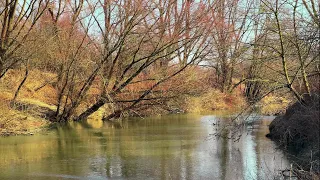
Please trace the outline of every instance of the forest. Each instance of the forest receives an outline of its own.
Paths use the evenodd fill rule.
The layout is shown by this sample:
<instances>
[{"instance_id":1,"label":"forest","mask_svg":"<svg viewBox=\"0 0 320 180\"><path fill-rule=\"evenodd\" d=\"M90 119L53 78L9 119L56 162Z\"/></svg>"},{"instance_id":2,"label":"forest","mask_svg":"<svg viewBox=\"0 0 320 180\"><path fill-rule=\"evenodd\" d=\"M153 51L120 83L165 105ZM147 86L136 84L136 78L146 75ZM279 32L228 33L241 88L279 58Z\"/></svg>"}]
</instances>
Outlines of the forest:
<instances>
[{"instance_id":1,"label":"forest","mask_svg":"<svg viewBox=\"0 0 320 180\"><path fill-rule=\"evenodd\" d=\"M224 110L236 112L258 112L264 115L283 115L288 118L300 109L303 117L297 115L296 119L303 119L303 123L308 122L305 128L319 130L319 111L320 75L320 2L315 0L149 0L1 0L0 8L0 135L33 134L54 123L64 123L74 121L82 122L88 119L97 119L105 121L114 121L128 117L141 117L183 113L206 113L218 110ZM314 142L319 142L319 134L311 135L317 138ZM283 137L278 131L273 137ZM286 131L284 125L280 131ZM278 125L274 122L272 128ZM298 108L298 104L305 109Z\"/></svg>"},{"instance_id":2,"label":"forest","mask_svg":"<svg viewBox=\"0 0 320 180\"><path fill-rule=\"evenodd\" d=\"M199 1L113 1L109 0L101 1L51 1L47 0L19 1L2 1L1 8L1 41L0 62L1 98L4 106L9 103L11 108L22 108L29 105L49 107L53 112L47 116L53 121L60 122L71 120L79 121L85 119L94 113L102 110L104 120L128 114L139 115L140 111L163 109L168 111L178 109L186 110L181 107L186 99L208 95L205 99L209 100L213 96L221 96L228 104L238 103L230 94L235 93L242 94L248 104L254 104L266 96L283 92L301 103L306 97L319 92L319 4L315 1L249 1L239 2L235 0Z\"/></svg>"}]
</instances>

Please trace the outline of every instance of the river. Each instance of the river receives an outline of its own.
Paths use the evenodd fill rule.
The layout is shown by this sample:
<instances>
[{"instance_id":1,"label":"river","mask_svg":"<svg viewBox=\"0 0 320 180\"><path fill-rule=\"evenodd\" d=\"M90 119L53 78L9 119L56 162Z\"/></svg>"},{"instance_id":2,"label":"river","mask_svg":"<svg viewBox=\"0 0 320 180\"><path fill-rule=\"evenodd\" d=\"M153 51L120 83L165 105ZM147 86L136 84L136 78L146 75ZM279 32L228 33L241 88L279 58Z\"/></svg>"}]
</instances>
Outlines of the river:
<instances>
[{"instance_id":1,"label":"river","mask_svg":"<svg viewBox=\"0 0 320 180\"><path fill-rule=\"evenodd\" d=\"M56 179L173 179L222 179L227 180L248 179L272 179L279 174L279 170L288 169L289 163L285 155L277 149L275 144L264 136L268 133L268 125L273 117L262 117L258 124L245 128L242 137L237 141L225 137L217 138L211 135L223 127L230 118L224 115L200 115L186 114L184 115L172 115L140 119L134 118L115 123L109 122L104 123L98 120L90 120L86 123L71 123L67 125L56 127L47 132L29 136L0 137L0 179L27 179L34 180L43 179L47 180Z\"/></svg>"}]
</instances>

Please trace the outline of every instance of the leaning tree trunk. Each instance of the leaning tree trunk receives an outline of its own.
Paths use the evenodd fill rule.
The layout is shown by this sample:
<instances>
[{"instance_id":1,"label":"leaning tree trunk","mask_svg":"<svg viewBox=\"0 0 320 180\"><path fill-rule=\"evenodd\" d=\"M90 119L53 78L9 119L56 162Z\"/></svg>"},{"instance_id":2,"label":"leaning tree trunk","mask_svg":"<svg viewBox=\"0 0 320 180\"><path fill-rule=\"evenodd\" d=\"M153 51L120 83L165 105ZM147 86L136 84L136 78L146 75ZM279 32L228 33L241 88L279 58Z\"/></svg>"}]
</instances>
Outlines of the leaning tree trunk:
<instances>
[{"instance_id":1,"label":"leaning tree trunk","mask_svg":"<svg viewBox=\"0 0 320 180\"><path fill-rule=\"evenodd\" d=\"M15 102L22 87L27 79L29 73L28 66L27 64L26 67L25 74L23 79L19 85L11 102L12 104L13 106Z\"/></svg>"}]
</instances>

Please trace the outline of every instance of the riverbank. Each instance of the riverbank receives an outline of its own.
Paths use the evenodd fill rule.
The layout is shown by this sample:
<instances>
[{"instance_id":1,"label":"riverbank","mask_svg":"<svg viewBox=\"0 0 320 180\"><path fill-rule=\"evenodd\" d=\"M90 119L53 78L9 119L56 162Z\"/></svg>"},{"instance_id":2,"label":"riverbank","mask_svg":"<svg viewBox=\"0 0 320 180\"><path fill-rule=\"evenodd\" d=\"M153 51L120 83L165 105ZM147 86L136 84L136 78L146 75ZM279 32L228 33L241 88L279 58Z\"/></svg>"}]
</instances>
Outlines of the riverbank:
<instances>
[{"instance_id":1,"label":"riverbank","mask_svg":"<svg viewBox=\"0 0 320 180\"><path fill-rule=\"evenodd\" d=\"M46 130L52 123L51 114L55 112L56 106L47 104L47 103L34 99L25 99L23 98L16 102L14 106L11 106L9 98L4 98L0 100L5 103L0 104L0 136L23 135L31 135ZM229 111L234 111L238 110L245 105L244 98L240 97L235 94L225 94L214 91L197 97L189 97L186 101L178 103L182 106L175 106L171 109L161 110L151 108L138 113L146 117L154 115L160 116L168 114L183 113L207 113L220 110ZM102 119L104 112L102 111L98 111L87 118L90 120L95 119ZM137 115L133 113L131 114L127 114L127 117Z\"/></svg>"},{"instance_id":2,"label":"riverbank","mask_svg":"<svg viewBox=\"0 0 320 180\"><path fill-rule=\"evenodd\" d=\"M319 144L320 140L319 129L320 122L319 117L320 113L319 100L319 96L315 95L306 101L305 105L301 104L297 102L289 107L284 115L276 117L272 122L269 127L270 133L266 135L280 146L285 149L291 154L300 166L299 169L303 168L305 171L310 172L309 176L315 174L319 176L320 170L319 160L320 158L320 149Z\"/></svg>"},{"instance_id":3,"label":"riverbank","mask_svg":"<svg viewBox=\"0 0 320 180\"><path fill-rule=\"evenodd\" d=\"M17 110L10 108L5 104L1 104L0 107L0 136L22 135L32 135L39 132L43 131L48 128L51 123L46 119L42 117L37 116L34 114L30 114L29 112L25 112Z\"/></svg>"},{"instance_id":4,"label":"riverbank","mask_svg":"<svg viewBox=\"0 0 320 180\"><path fill-rule=\"evenodd\" d=\"M18 87L24 75L24 71L14 70L10 70L0 82L0 100L1 104L0 123L0 135L33 134L41 129L45 129L53 120L58 97L55 85L57 75L52 73L35 70L30 71L27 80L21 89L13 107L11 102ZM155 103L157 105L133 109L124 113L121 117L125 117L136 116L140 117L153 116L159 116L167 114L182 113L210 113L214 111L227 111L238 112L245 108L247 104L241 88L235 88L232 93L223 93L219 91L217 87L210 85L212 78L209 74L204 72L196 68L191 68L171 80L164 86L168 89L165 96L172 97ZM260 102L259 107L261 107L261 114L266 115L270 115L281 114L290 102L284 97L272 95L266 97ZM101 119L113 110L106 106L88 117L90 119ZM79 106L84 108L89 106L92 101L96 100L92 97L99 96L99 91L91 91L90 96ZM145 86L135 84L129 87L137 91ZM129 99L135 99L134 95L126 97Z\"/></svg>"},{"instance_id":5,"label":"riverbank","mask_svg":"<svg viewBox=\"0 0 320 180\"><path fill-rule=\"evenodd\" d=\"M55 110L54 101L55 103L56 94L52 86L49 81L50 79L54 78L55 74L40 72L42 71L34 70L29 72L29 77L26 81L24 85L21 89L15 103L11 103L17 88L23 78L23 71L15 70L9 70L7 74L0 81L0 136L21 135L32 135L47 129L47 128L51 123L49 120L49 115ZM43 84L48 81L47 85Z\"/></svg>"},{"instance_id":6,"label":"riverbank","mask_svg":"<svg viewBox=\"0 0 320 180\"><path fill-rule=\"evenodd\" d=\"M52 73L35 70L30 70L28 77L24 84L20 90L14 104L12 102L15 93L21 82L24 77L24 70L9 70L7 74L0 81L0 102L2 102L0 106L0 135L4 136L21 134L26 135L33 134L44 129L52 123L56 107L58 96L57 88L55 86L57 75ZM210 85L211 78L210 74L206 73L196 68L190 68L164 85L168 89L165 96L172 97L160 102L154 106L148 106L148 108L137 108L124 113L122 117L139 116L158 116L175 113L208 113L219 110L232 111L241 110L246 104L245 99L241 93L241 89L237 89L232 93L222 93L214 87ZM113 110L105 106L90 116L89 119L100 119ZM90 97L99 96L99 92L91 91L89 97L79 107L86 107L95 99ZM145 86L133 84L130 88L137 91ZM129 99L135 99L134 95L126 97Z\"/></svg>"}]
</instances>

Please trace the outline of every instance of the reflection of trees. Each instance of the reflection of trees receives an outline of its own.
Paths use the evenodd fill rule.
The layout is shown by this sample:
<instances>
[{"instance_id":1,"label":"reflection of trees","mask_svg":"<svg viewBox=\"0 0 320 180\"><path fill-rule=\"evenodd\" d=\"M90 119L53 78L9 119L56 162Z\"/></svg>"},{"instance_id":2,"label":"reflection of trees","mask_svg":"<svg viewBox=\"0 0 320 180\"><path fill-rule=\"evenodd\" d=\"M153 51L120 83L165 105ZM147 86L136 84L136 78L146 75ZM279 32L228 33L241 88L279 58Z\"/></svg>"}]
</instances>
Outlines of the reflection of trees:
<instances>
[{"instance_id":1,"label":"reflection of trees","mask_svg":"<svg viewBox=\"0 0 320 180\"><path fill-rule=\"evenodd\" d=\"M215 131L219 132L221 131L221 136L220 138L215 140L215 145L216 143L217 150L216 155L217 153L216 159L218 162L220 172L219 179L225 180L232 179L238 179L243 177L242 169L243 167L243 163L242 165L243 160L241 152L241 147L239 147L240 143L236 142L235 143L233 139L229 139L229 136L230 138L232 133L233 132L228 129L223 129L222 132L220 129L224 127L226 125L231 121L230 117L222 117L218 118L215 118L219 121L221 126L216 126L216 127Z\"/></svg>"},{"instance_id":2,"label":"reflection of trees","mask_svg":"<svg viewBox=\"0 0 320 180\"><path fill-rule=\"evenodd\" d=\"M63 174L92 177L89 175L113 178L122 177L139 178L158 177L162 179L205 179L210 177L214 179L238 179L245 176L247 172L255 170L259 177L265 177L266 173L256 169L261 166L272 170L280 166L282 157L278 154L274 154L274 147L270 147L270 141L264 139L264 130L243 135L239 142L234 142L226 137L230 131L225 131L221 138L205 141L203 136L215 132L215 128L209 127L205 121L196 122L198 117L180 115L155 119L151 118L137 121L128 120L122 122L124 128L117 129L116 123L105 122L101 129L96 129L88 123L73 123L58 127L47 136L21 137L6 138L0 141L0 153L7 156L0 156L0 171L9 171L9 164L13 162L19 165L13 167L20 170L22 175L32 172L41 172L49 174ZM223 126L224 121L221 117L218 128Z\"/></svg>"},{"instance_id":3,"label":"reflection of trees","mask_svg":"<svg viewBox=\"0 0 320 180\"><path fill-rule=\"evenodd\" d=\"M252 179L258 179L273 178L275 174L275 171L279 169L286 164L280 161L286 161L281 153L275 151L275 147L270 140L266 139L265 134L267 134L268 129L266 121L262 121L259 129L244 129L242 132L242 136L239 142L234 142L234 139L229 139L230 135L232 132L225 127L228 122L228 118L213 116L209 118L211 123L213 118L216 125L219 119L220 124L215 126L209 134L215 134L215 132L220 132L219 138L213 139L211 141L213 147L211 151L213 155L211 158L213 170L220 175L212 178L219 179L237 179L241 178ZM205 163L210 166L206 161ZM224 131L220 130L224 128ZM218 169L218 172L215 170Z\"/></svg>"},{"instance_id":4,"label":"reflection of trees","mask_svg":"<svg viewBox=\"0 0 320 180\"><path fill-rule=\"evenodd\" d=\"M259 177L257 178L271 179L275 179L275 176L277 176L279 171L285 169L289 167L289 162L288 162L286 157L282 152L280 149L278 149L276 145L265 136L269 131L268 126L273 118L268 118L270 119L263 119L261 122L260 129L251 133L256 137L255 143L256 141L256 148L255 150L257 154L257 165L259 168L259 173L258 171Z\"/></svg>"},{"instance_id":5,"label":"reflection of trees","mask_svg":"<svg viewBox=\"0 0 320 180\"><path fill-rule=\"evenodd\" d=\"M257 129L244 129L242 136L239 142L235 142L231 139L226 139L226 135L222 135L220 139L216 141L216 146L221 151L218 151L219 157L214 160L219 160L220 169L222 170L220 179L237 179L240 177L247 179L272 179L276 176L276 171L287 166L286 160L281 152L275 150L276 148L273 143L265 137L268 131L268 124L271 122L267 120L261 120L260 125ZM223 120L220 122L224 122Z\"/></svg>"},{"instance_id":6,"label":"reflection of trees","mask_svg":"<svg viewBox=\"0 0 320 180\"><path fill-rule=\"evenodd\" d=\"M45 141L45 139L41 137L37 136L30 137L26 136L18 136L20 137L15 137L1 138L0 145L0 167L9 167L17 163L31 163L39 161L44 158L48 158L52 155L53 151L56 147L56 145L49 141ZM0 171L1 173L1 168Z\"/></svg>"},{"instance_id":7,"label":"reflection of trees","mask_svg":"<svg viewBox=\"0 0 320 180\"><path fill-rule=\"evenodd\" d=\"M68 174L72 175L77 174L82 174L83 170L82 166L74 165L76 160L83 155L87 153L87 149L79 149L78 146L82 141L75 129L67 126L61 127L59 126L52 131L47 135L43 135L12 137L1 139L1 144L5 145L0 147L0 172L8 172L13 170L17 171L16 179L35 173L39 173L40 175L51 174ZM2 179L2 174L0 173L0 179Z\"/></svg>"},{"instance_id":8,"label":"reflection of trees","mask_svg":"<svg viewBox=\"0 0 320 180\"><path fill-rule=\"evenodd\" d=\"M225 137L227 137L229 132L227 131L229 130L226 130L222 132L223 134L222 133L221 146L221 154L220 167L222 171L221 175L221 179L225 179L226 177L227 166L228 154L228 149L229 151L228 144L228 139Z\"/></svg>"}]
</instances>

